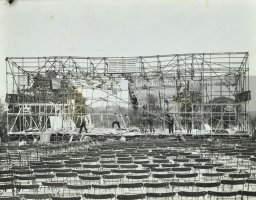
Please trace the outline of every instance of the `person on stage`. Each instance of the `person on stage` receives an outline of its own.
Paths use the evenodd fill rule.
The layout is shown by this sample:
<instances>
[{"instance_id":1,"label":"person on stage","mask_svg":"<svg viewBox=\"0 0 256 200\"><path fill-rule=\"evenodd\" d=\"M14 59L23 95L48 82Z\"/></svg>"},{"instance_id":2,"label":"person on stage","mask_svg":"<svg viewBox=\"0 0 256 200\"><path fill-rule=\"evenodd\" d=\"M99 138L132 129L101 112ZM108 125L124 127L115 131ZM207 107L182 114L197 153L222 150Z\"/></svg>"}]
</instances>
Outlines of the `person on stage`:
<instances>
[{"instance_id":1,"label":"person on stage","mask_svg":"<svg viewBox=\"0 0 256 200\"><path fill-rule=\"evenodd\" d=\"M173 134L174 132L173 131L174 121L173 117L168 114L166 115L167 117L167 121L169 132L169 134Z\"/></svg>"},{"instance_id":2,"label":"person on stage","mask_svg":"<svg viewBox=\"0 0 256 200\"><path fill-rule=\"evenodd\" d=\"M130 119L128 115L125 115L126 128L129 128L131 124L131 123Z\"/></svg>"},{"instance_id":3,"label":"person on stage","mask_svg":"<svg viewBox=\"0 0 256 200\"><path fill-rule=\"evenodd\" d=\"M84 128L86 133L88 133L88 130L86 126L86 122L84 118L83 117L80 127L80 130L79 132L81 135L82 131L83 127Z\"/></svg>"},{"instance_id":4,"label":"person on stage","mask_svg":"<svg viewBox=\"0 0 256 200\"><path fill-rule=\"evenodd\" d=\"M192 118L189 116L187 119L187 133L190 134L191 134L192 126Z\"/></svg>"},{"instance_id":5,"label":"person on stage","mask_svg":"<svg viewBox=\"0 0 256 200\"><path fill-rule=\"evenodd\" d=\"M133 105L133 109L136 111L138 110L138 101L137 97L133 94L131 101Z\"/></svg>"},{"instance_id":6,"label":"person on stage","mask_svg":"<svg viewBox=\"0 0 256 200\"><path fill-rule=\"evenodd\" d=\"M121 129L118 115L119 114L115 113L115 119L112 124L112 127L113 129L116 124L120 130Z\"/></svg>"},{"instance_id":7,"label":"person on stage","mask_svg":"<svg viewBox=\"0 0 256 200\"><path fill-rule=\"evenodd\" d=\"M154 133L155 131L154 126L154 122L153 115L151 114L149 114L148 119L148 121L150 133Z\"/></svg>"}]
</instances>

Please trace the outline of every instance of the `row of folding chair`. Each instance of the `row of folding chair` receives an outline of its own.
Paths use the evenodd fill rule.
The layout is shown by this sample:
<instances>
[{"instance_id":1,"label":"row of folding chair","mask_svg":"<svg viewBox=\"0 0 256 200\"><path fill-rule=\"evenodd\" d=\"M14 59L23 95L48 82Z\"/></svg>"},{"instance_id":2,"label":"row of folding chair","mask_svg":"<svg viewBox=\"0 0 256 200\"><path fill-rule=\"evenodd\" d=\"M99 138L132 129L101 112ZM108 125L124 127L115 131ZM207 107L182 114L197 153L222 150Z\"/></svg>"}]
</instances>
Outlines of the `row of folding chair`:
<instances>
[{"instance_id":1,"label":"row of folding chair","mask_svg":"<svg viewBox=\"0 0 256 200\"><path fill-rule=\"evenodd\" d=\"M169 192L159 193L161 192L156 193L148 192L150 193L132 194L116 195L112 193L100 194L92 194L86 193L78 196L68 197L59 197L53 196L50 194L24 194L20 196L11 197L5 196L6 197L1 197L1 199L6 200L10 200L33 199L41 199L64 200L71 200L92 199L110 199L125 200L129 199L130 200L143 199L147 198L148 199L183 199L181 198L190 199L206 199L204 198L211 199L226 199L227 197L230 199L235 199L239 198L244 199L244 198L251 199L255 199L256 195L256 191L238 191L228 192L206 191L198 191L194 192L184 191L181 191L177 192Z\"/></svg>"}]
</instances>

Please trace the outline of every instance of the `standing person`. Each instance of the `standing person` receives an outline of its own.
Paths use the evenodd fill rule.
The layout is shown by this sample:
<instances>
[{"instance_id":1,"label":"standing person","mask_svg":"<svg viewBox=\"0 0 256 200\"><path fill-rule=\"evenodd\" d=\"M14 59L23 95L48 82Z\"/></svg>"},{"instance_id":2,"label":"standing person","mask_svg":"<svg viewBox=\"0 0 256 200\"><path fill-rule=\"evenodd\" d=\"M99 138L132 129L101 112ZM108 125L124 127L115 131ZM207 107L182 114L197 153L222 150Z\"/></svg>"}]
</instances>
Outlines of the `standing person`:
<instances>
[{"instance_id":1,"label":"standing person","mask_svg":"<svg viewBox=\"0 0 256 200\"><path fill-rule=\"evenodd\" d=\"M256 129L254 127L254 130L252 134L252 140L254 141L256 138Z\"/></svg>"},{"instance_id":2,"label":"standing person","mask_svg":"<svg viewBox=\"0 0 256 200\"><path fill-rule=\"evenodd\" d=\"M2 123L0 121L0 144L2 140L3 131L2 130Z\"/></svg>"},{"instance_id":3,"label":"standing person","mask_svg":"<svg viewBox=\"0 0 256 200\"><path fill-rule=\"evenodd\" d=\"M191 134L192 126L192 118L189 116L187 119L187 133L190 134Z\"/></svg>"},{"instance_id":4,"label":"standing person","mask_svg":"<svg viewBox=\"0 0 256 200\"><path fill-rule=\"evenodd\" d=\"M146 134L147 132L147 117L146 116L142 116L141 119L142 124L141 122L142 125L142 132Z\"/></svg>"},{"instance_id":5,"label":"standing person","mask_svg":"<svg viewBox=\"0 0 256 200\"><path fill-rule=\"evenodd\" d=\"M126 128L129 128L131 123L130 120L130 119L128 115L125 115Z\"/></svg>"},{"instance_id":6,"label":"standing person","mask_svg":"<svg viewBox=\"0 0 256 200\"><path fill-rule=\"evenodd\" d=\"M170 135L172 133L173 135L173 131L174 121L173 117L168 114L167 115L167 120L169 132Z\"/></svg>"},{"instance_id":7,"label":"standing person","mask_svg":"<svg viewBox=\"0 0 256 200\"><path fill-rule=\"evenodd\" d=\"M143 133L147 133L147 120L148 122L146 111L146 106L144 105L142 106L143 110L142 115L138 118L140 119L139 122L141 126L142 124L142 131Z\"/></svg>"},{"instance_id":8,"label":"standing person","mask_svg":"<svg viewBox=\"0 0 256 200\"><path fill-rule=\"evenodd\" d=\"M254 141L256 137L256 127L254 122L252 121L254 120L251 120L252 126L252 140Z\"/></svg>"},{"instance_id":9,"label":"standing person","mask_svg":"<svg viewBox=\"0 0 256 200\"><path fill-rule=\"evenodd\" d=\"M137 111L138 109L138 101L137 97L133 94L132 99L131 100L133 105L133 109Z\"/></svg>"},{"instance_id":10,"label":"standing person","mask_svg":"<svg viewBox=\"0 0 256 200\"><path fill-rule=\"evenodd\" d=\"M83 127L84 128L86 133L88 133L88 131L86 127L86 123L85 118L83 118L80 126L80 131L79 132L81 135L82 131Z\"/></svg>"},{"instance_id":11,"label":"standing person","mask_svg":"<svg viewBox=\"0 0 256 200\"><path fill-rule=\"evenodd\" d=\"M154 122L153 115L151 114L149 114L148 119L148 121L150 133L154 133L155 132L154 127Z\"/></svg>"},{"instance_id":12,"label":"standing person","mask_svg":"<svg viewBox=\"0 0 256 200\"><path fill-rule=\"evenodd\" d=\"M115 123L117 125L119 129L121 129L118 115L119 114L115 113L115 119L112 124L112 128L114 128Z\"/></svg>"}]
</instances>

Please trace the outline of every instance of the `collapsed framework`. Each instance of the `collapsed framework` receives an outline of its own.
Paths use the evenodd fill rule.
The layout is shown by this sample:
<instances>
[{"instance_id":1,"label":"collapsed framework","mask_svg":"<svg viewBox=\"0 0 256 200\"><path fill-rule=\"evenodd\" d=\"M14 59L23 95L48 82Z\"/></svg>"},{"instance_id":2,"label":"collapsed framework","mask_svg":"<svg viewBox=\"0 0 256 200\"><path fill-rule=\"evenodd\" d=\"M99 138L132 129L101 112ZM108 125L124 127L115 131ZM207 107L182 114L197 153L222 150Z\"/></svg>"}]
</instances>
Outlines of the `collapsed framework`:
<instances>
[{"instance_id":1,"label":"collapsed framework","mask_svg":"<svg viewBox=\"0 0 256 200\"><path fill-rule=\"evenodd\" d=\"M208 133L212 134L227 130L233 132L249 133L248 103L250 99L248 52L228 52L226 53L204 53L182 54L130 57L66 57L62 56L46 57L10 57L6 58L7 93L5 98L8 105L7 121L9 134L38 134L48 131L75 131L82 117L90 115L90 124L96 124L95 116L99 120L99 114L102 122L99 126L110 127L111 116L113 113L107 109L102 113L94 112L94 104L107 108L111 105L128 105L133 94L137 96L139 104L139 109L128 112L130 118L135 118L130 122L135 126L141 126L137 123L142 114L153 115L158 122L159 128L164 132L166 125L166 113L174 117L176 132L186 130L188 118L192 120L192 130L197 133ZM102 96L96 95L95 91L102 92Z\"/></svg>"}]
</instances>

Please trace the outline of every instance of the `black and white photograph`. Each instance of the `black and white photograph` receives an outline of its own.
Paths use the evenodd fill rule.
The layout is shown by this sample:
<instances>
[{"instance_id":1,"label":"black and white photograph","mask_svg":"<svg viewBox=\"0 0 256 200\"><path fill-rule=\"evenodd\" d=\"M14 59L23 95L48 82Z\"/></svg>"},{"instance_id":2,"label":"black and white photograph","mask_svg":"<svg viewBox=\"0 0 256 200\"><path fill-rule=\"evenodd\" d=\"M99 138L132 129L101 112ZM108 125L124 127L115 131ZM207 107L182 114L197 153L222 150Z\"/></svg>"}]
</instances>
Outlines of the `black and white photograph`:
<instances>
[{"instance_id":1,"label":"black and white photograph","mask_svg":"<svg viewBox=\"0 0 256 200\"><path fill-rule=\"evenodd\" d=\"M135 200L256 200L256 1L252 0L75 0L0 0L0 199L7 200L81 200L92 199Z\"/></svg>"}]
</instances>

